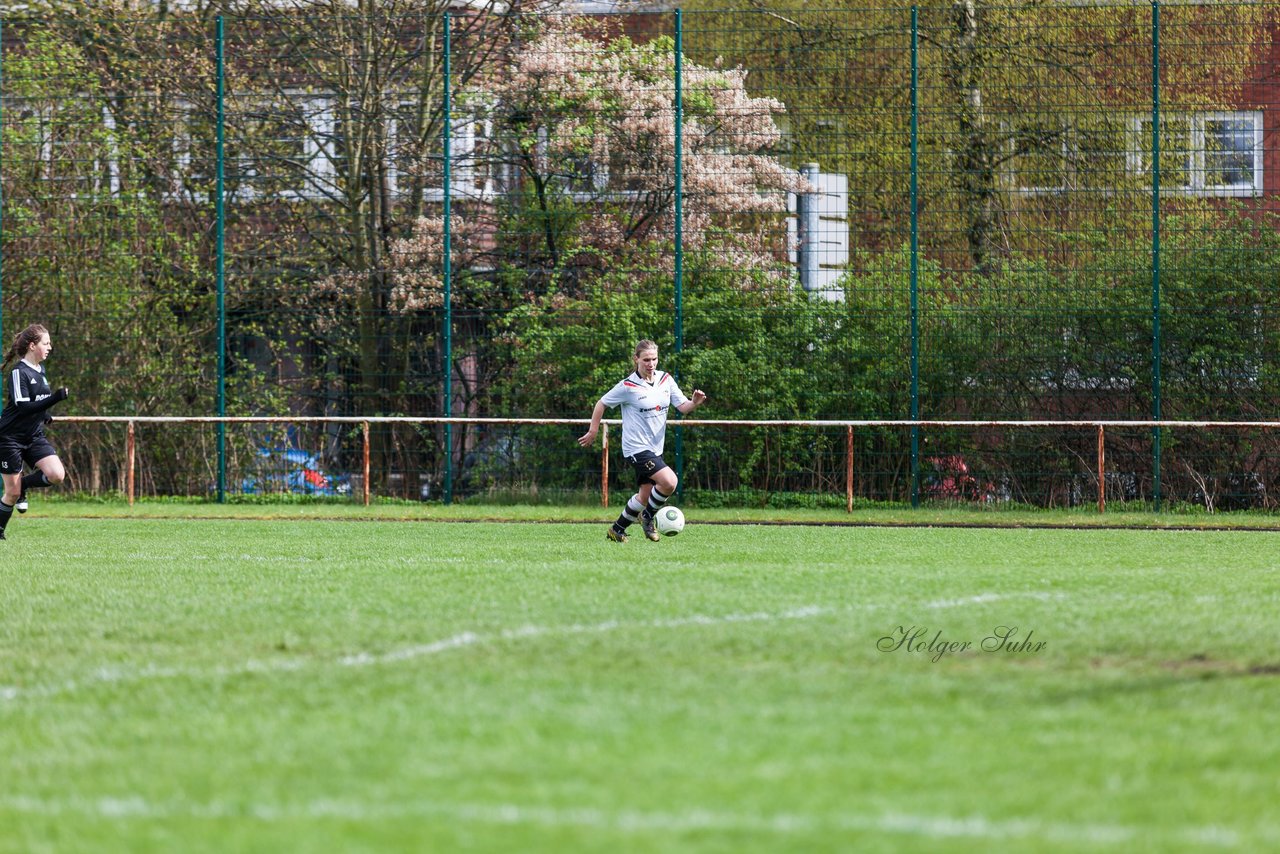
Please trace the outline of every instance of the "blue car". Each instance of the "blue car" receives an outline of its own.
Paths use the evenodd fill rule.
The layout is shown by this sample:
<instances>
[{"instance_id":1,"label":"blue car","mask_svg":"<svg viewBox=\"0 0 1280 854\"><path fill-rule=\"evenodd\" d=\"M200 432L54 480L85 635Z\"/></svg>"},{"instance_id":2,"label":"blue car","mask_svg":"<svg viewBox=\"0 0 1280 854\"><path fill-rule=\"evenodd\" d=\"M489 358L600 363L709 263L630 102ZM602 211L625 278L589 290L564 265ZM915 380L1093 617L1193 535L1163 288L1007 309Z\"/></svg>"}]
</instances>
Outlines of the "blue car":
<instances>
[{"instance_id":1,"label":"blue car","mask_svg":"<svg viewBox=\"0 0 1280 854\"><path fill-rule=\"evenodd\" d=\"M245 494L286 493L325 496L342 496L351 494L350 475L329 473L324 471L315 455L301 450L286 448L261 448L253 466L260 474L256 477L246 478L242 483L241 491Z\"/></svg>"}]
</instances>

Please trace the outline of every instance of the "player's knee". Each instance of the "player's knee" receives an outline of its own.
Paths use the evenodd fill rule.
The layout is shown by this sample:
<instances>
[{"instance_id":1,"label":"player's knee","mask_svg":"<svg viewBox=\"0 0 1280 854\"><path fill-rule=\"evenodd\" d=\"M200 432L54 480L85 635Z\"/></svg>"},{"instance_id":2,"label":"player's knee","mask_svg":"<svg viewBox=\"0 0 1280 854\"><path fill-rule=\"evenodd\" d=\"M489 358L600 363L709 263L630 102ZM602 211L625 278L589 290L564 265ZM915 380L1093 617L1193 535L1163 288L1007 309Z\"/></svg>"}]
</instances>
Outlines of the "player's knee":
<instances>
[{"instance_id":1,"label":"player's knee","mask_svg":"<svg viewBox=\"0 0 1280 854\"><path fill-rule=\"evenodd\" d=\"M44 458L39 467L48 483L52 485L60 484L65 478L65 468L58 457L56 455Z\"/></svg>"}]
</instances>

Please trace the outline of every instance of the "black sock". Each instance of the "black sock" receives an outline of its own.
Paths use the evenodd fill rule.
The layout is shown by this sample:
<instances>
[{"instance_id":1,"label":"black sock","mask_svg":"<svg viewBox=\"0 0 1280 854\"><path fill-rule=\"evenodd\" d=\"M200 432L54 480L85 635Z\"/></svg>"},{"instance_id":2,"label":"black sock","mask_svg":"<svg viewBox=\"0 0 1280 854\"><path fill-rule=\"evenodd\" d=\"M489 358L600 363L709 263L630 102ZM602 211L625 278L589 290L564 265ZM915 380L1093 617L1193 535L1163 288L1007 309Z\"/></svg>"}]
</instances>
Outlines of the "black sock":
<instances>
[{"instance_id":1,"label":"black sock","mask_svg":"<svg viewBox=\"0 0 1280 854\"><path fill-rule=\"evenodd\" d=\"M637 517L643 511L643 506L640 502L637 494L629 498L626 507L617 520L613 523L613 527L620 532L625 532L626 528L635 522Z\"/></svg>"},{"instance_id":2,"label":"black sock","mask_svg":"<svg viewBox=\"0 0 1280 854\"><path fill-rule=\"evenodd\" d=\"M14 508L0 500L0 533L2 533L5 529L12 516Z\"/></svg>"},{"instance_id":3,"label":"black sock","mask_svg":"<svg viewBox=\"0 0 1280 854\"><path fill-rule=\"evenodd\" d=\"M26 475L22 478L21 483L22 492L35 488L43 488L51 486L51 485L43 471L37 470Z\"/></svg>"},{"instance_id":4,"label":"black sock","mask_svg":"<svg viewBox=\"0 0 1280 854\"><path fill-rule=\"evenodd\" d=\"M647 506L643 511L645 518L652 519L660 508L669 500L671 494L664 494L655 487L651 491Z\"/></svg>"}]
</instances>

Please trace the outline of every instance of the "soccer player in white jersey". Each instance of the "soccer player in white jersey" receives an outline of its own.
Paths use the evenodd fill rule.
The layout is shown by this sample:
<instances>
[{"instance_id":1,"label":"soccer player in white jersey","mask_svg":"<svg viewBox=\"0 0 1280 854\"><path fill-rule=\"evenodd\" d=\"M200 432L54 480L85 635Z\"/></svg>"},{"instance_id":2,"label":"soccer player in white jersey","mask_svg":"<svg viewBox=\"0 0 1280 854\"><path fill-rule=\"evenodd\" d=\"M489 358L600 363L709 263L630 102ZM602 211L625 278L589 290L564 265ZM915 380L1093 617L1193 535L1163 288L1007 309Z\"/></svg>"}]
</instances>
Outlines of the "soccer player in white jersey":
<instances>
[{"instance_id":1,"label":"soccer player in white jersey","mask_svg":"<svg viewBox=\"0 0 1280 854\"><path fill-rule=\"evenodd\" d=\"M595 441L605 409L621 405L623 455L636 471L638 492L628 500L626 507L607 532L608 540L621 543L627 541L626 529L640 517L646 537L654 542L660 540L654 521L655 514L675 491L678 481L676 474L662 458L667 418L672 407L687 415L706 401L706 394L700 389L695 389L691 398L686 397L670 374L657 370L658 348L654 342L646 339L638 342L633 353L634 372L613 387L594 406L588 431L577 440L581 446L588 447Z\"/></svg>"},{"instance_id":2,"label":"soccer player in white jersey","mask_svg":"<svg viewBox=\"0 0 1280 854\"><path fill-rule=\"evenodd\" d=\"M42 364L52 350L49 332L42 326L34 323L18 334L3 361L5 401L0 417L0 478L3 482L3 495L0 499L0 540L5 538L4 532L16 506L20 513L26 511L26 489L45 487L59 483L65 478L64 466L44 434L44 425L48 419L47 409L69 396L66 387L51 391ZM36 469L24 477L22 473L24 462Z\"/></svg>"}]
</instances>

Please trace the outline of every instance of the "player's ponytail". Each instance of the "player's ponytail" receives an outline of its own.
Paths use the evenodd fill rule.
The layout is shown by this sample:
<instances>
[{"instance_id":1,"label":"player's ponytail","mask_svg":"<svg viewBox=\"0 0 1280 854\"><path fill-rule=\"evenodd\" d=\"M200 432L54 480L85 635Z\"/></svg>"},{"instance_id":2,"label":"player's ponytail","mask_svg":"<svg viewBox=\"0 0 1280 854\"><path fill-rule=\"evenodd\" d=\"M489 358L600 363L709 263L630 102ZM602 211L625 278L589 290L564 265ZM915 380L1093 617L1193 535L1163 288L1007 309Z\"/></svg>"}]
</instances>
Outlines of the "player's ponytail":
<instances>
[{"instance_id":1,"label":"player's ponytail","mask_svg":"<svg viewBox=\"0 0 1280 854\"><path fill-rule=\"evenodd\" d=\"M2 366L6 372L10 365L26 354L30 347L39 341L42 336L48 334L48 330L40 324L31 324L20 332L14 339L13 343L5 354Z\"/></svg>"}]
</instances>

